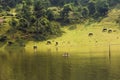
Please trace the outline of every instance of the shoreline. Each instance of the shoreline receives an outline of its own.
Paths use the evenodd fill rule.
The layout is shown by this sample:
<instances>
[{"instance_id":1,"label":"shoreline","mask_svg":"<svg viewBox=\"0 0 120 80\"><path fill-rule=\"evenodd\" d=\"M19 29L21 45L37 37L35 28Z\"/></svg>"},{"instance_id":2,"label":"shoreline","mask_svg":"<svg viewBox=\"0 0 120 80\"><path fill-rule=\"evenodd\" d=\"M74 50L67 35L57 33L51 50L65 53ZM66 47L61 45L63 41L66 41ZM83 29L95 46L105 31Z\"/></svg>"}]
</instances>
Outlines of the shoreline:
<instances>
[{"instance_id":1,"label":"shoreline","mask_svg":"<svg viewBox=\"0 0 120 80\"><path fill-rule=\"evenodd\" d=\"M39 42L36 44L37 48L36 51L41 52L71 52L69 53L78 52L84 52L82 53L87 52L94 52L92 53L97 52L101 52L99 53L104 52L109 52L109 43L104 44L106 43L96 44L81 44L75 45L71 44L67 45L60 45L56 46L52 44L48 45L47 46L44 41L44 43ZM34 47L34 42L29 42L27 46L25 48L26 52L33 53L34 52L33 45ZM119 51L120 44L117 45L111 44L111 51Z\"/></svg>"},{"instance_id":2,"label":"shoreline","mask_svg":"<svg viewBox=\"0 0 120 80\"><path fill-rule=\"evenodd\" d=\"M118 42L112 42L110 45L109 43L105 41L106 42L101 42L97 43L95 42L81 43L77 43L73 42L75 43L72 42L68 44L66 41L66 43L58 42L59 43L56 47L55 42L52 43L48 45L45 43L47 43L46 41L42 42L39 42L29 41L26 45L25 47L15 46L11 46L5 47L5 44L4 46L0 48L0 51L4 51L3 52L8 50L13 51L22 50L22 48L25 52L29 53L40 52L57 53L66 53L64 52L73 53L89 53L87 52L92 53L100 53L104 52L109 53L109 44L110 46L110 51L115 52L119 52L120 50L120 44L116 43ZM36 45L37 47L37 48L35 51L33 47Z\"/></svg>"}]
</instances>

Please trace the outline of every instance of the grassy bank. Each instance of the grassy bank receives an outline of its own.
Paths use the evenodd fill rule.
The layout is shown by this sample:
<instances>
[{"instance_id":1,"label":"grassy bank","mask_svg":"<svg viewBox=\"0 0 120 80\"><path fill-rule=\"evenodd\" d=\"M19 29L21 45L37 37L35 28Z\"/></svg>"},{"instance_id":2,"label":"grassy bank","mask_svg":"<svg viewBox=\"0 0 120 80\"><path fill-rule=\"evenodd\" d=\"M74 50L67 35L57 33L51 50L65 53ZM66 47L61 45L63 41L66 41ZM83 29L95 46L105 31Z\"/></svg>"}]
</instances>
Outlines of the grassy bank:
<instances>
[{"instance_id":1,"label":"grassy bank","mask_svg":"<svg viewBox=\"0 0 120 80\"><path fill-rule=\"evenodd\" d=\"M28 42L25 47L26 51L31 52L33 52L33 46L36 45L38 46L38 51L51 51L56 52L54 51L67 52L91 52L89 51L97 52L106 51L108 52L109 45L111 46L111 50L118 51L120 46L119 43L120 45L120 32L119 27L120 27L116 22L115 20L119 17L120 10L116 9L114 9L110 11L106 18L102 19L99 23L95 23L95 22L86 26L87 22L84 24L78 24L76 28L77 29L71 30L69 30L69 26L64 28L63 27L63 31L65 31L64 35L55 39L47 40L50 41L51 41L51 43L50 45L46 45L47 41L41 42L37 42L37 43L32 41ZM57 42L59 43L58 46L55 46L56 41ZM89 36L89 32L90 33L94 34L91 36ZM103 29L108 29L105 31L103 31Z\"/></svg>"},{"instance_id":2,"label":"grassy bank","mask_svg":"<svg viewBox=\"0 0 120 80\"><path fill-rule=\"evenodd\" d=\"M89 26L91 27L86 27L86 28L82 25L77 25L77 28L75 30L71 30L71 31L66 28L64 28L64 31L67 33L64 33L62 37L57 37L59 38L48 40L52 42L51 43L50 45L47 45L47 41L41 42L34 42L32 41L28 42L25 49L26 49L26 51L32 52L33 50L33 46L36 45L38 46L38 51L47 51L45 50L49 51L49 50L53 51L57 51L58 49L58 51L67 52L80 52L78 51L83 52L87 52L92 50L95 51L107 51L108 49L108 45L111 44L111 45L116 44L120 44L120 32L117 28L117 25L116 28L107 27L108 31L109 29L114 30L116 31L114 32L110 32L109 34L106 30L106 32L102 32L102 29L105 27L102 25L100 25L96 23L96 24ZM89 36L89 33L93 33L93 35L91 36ZM58 43L58 44L56 47L55 44L57 41Z\"/></svg>"}]
</instances>

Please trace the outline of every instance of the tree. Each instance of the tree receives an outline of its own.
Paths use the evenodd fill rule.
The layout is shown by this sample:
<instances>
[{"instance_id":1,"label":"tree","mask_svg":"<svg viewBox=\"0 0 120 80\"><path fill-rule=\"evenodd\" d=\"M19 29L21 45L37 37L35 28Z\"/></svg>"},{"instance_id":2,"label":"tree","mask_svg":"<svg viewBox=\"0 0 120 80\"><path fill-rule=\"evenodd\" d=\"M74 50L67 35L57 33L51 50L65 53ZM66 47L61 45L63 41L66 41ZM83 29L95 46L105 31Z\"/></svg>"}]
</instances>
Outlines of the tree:
<instances>
[{"instance_id":1,"label":"tree","mask_svg":"<svg viewBox=\"0 0 120 80\"><path fill-rule=\"evenodd\" d=\"M95 14L96 12L96 8L95 3L96 5L95 1L90 1L88 4L89 15L91 16Z\"/></svg>"},{"instance_id":2,"label":"tree","mask_svg":"<svg viewBox=\"0 0 120 80\"><path fill-rule=\"evenodd\" d=\"M33 29L34 29L34 33L35 33L33 37L38 40L45 40L51 37L49 36L52 35L57 35L61 33L60 26L57 22L50 22L47 18L43 17L40 18L36 21Z\"/></svg>"},{"instance_id":3,"label":"tree","mask_svg":"<svg viewBox=\"0 0 120 80\"><path fill-rule=\"evenodd\" d=\"M30 28L30 24L28 20L24 18L23 18L19 19L18 31L19 30L23 32L23 33L27 33L28 29Z\"/></svg>"},{"instance_id":4,"label":"tree","mask_svg":"<svg viewBox=\"0 0 120 80\"><path fill-rule=\"evenodd\" d=\"M23 5L23 6L20 13L19 13L22 17L23 18L27 19L29 22L31 20L32 12L30 6L26 5Z\"/></svg>"},{"instance_id":5,"label":"tree","mask_svg":"<svg viewBox=\"0 0 120 80\"><path fill-rule=\"evenodd\" d=\"M60 5L58 6L63 6L66 2L66 0L50 0L51 4L56 6Z\"/></svg>"},{"instance_id":6,"label":"tree","mask_svg":"<svg viewBox=\"0 0 120 80\"><path fill-rule=\"evenodd\" d=\"M34 30L36 31L34 32L38 34L39 33L44 34L42 33L47 33L46 27L48 27L50 22L49 21L47 18L43 17L42 17L37 20L36 21L34 25L35 25Z\"/></svg>"},{"instance_id":7,"label":"tree","mask_svg":"<svg viewBox=\"0 0 120 80\"><path fill-rule=\"evenodd\" d=\"M26 5L33 5L33 0L26 0L25 3L26 1Z\"/></svg>"},{"instance_id":8,"label":"tree","mask_svg":"<svg viewBox=\"0 0 120 80\"><path fill-rule=\"evenodd\" d=\"M2 13L2 9L3 11L1 4L0 6L0 10Z\"/></svg>"},{"instance_id":9,"label":"tree","mask_svg":"<svg viewBox=\"0 0 120 80\"><path fill-rule=\"evenodd\" d=\"M111 6L115 6L120 3L120 0L108 0L109 5Z\"/></svg>"},{"instance_id":10,"label":"tree","mask_svg":"<svg viewBox=\"0 0 120 80\"><path fill-rule=\"evenodd\" d=\"M16 5L22 1L23 0L1 0L0 2L2 6L6 9L6 6L8 6L12 8L16 6Z\"/></svg>"},{"instance_id":11,"label":"tree","mask_svg":"<svg viewBox=\"0 0 120 80\"><path fill-rule=\"evenodd\" d=\"M17 32L18 22L16 19L12 18L9 22L10 27L11 26L10 30L8 30L8 34L12 37L10 38L14 38L14 34Z\"/></svg>"},{"instance_id":12,"label":"tree","mask_svg":"<svg viewBox=\"0 0 120 80\"><path fill-rule=\"evenodd\" d=\"M80 3L84 6L86 6L88 4L89 0L80 0Z\"/></svg>"},{"instance_id":13,"label":"tree","mask_svg":"<svg viewBox=\"0 0 120 80\"><path fill-rule=\"evenodd\" d=\"M47 10L46 14L49 20L54 20L55 16L53 11L51 10Z\"/></svg>"},{"instance_id":14,"label":"tree","mask_svg":"<svg viewBox=\"0 0 120 80\"><path fill-rule=\"evenodd\" d=\"M71 4L65 4L62 11L61 12L61 16L63 20L67 23L69 23L69 18L68 20L69 14L69 12L73 10L71 9L73 9Z\"/></svg>"},{"instance_id":15,"label":"tree","mask_svg":"<svg viewBox=\"0 0 120 80\"><path fill-rule=\"evenodd\" d=\"M9 20L9 26L10 24L11 28L15 29L13 30L17 29L18 25L18 21L16 19L12 18L10 22Z\"/></svg>"},{"instance_id":16,"label":"tree","mask_svg":"<svg viewBox=\"0 0 120 80\"><path fill-rule=\"evenodd\" d=\"M84 7L82 10L82 16L85 18L87 18L89 14L89 11L87 7Z\"/></svg>"},{"instance_id":17,"label":"tree","mask_svg":"<svg viewBox=\"0 0 120 80\"><path fill-rule=\"evenodd\" d=\"M71 4L65 4L61 13L61 16L64 18L66 15L68 18L69 14L68 16L70 10L71 11L72 11L72 7Z\"/></svg>"},{"instance_id":18,"label":"tree","mask_svg":"<svg viewBox=\"0 0 120 80\"><path fill-rule=\"evenodd\" d=\"M46 13L46 9L45 9L44 5L42 5L41 1L35 1L34 4L34 16L35 14L36 18L39 18L43 16L44 17Z\"/></svg>"},{"instance_id":19,"label":"tree","mask_svg":"<svg viewBox=\"0 0 120 80\"><path fill-rule=\"evenodd\" d=\"M108 5L107 1L97 1L96 5L97 13L99 16L104 16L108 13L109 7L109 3Z\"/></svg>"},{"instance_id":20,"label":"tree","mask_svg":"<svg viewBox=\"0 0 120 80\"><path fill-rule=\"evenodd\" d=\"M61 33L60 24L58 22L54 22L54 21L50 23L50 34L53 35L61 35Z\"/></svg>"}]
</instances>

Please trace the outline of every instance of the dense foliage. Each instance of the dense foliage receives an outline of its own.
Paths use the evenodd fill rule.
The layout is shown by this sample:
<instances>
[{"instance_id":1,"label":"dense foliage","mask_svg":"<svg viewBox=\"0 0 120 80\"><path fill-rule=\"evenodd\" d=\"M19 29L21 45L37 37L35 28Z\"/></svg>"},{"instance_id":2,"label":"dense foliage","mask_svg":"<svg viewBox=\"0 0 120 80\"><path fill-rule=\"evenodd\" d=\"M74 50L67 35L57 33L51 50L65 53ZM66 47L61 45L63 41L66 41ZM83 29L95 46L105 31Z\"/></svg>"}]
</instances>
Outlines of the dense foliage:
<instances>
[{"instance_id":1,"label":"dense foliage","mask_svg":"<svg viewBox=\"0 0 120 80\"><path fill-rule=\"evenodd\" d=\"M92 18L94 20L99 21L101 18L106 16L108 12L111 8L119 3L120 3L120 0L0 0L0 16L5 18L9 16L10 17L9 21L9 25L12 27L5 33L11 35L7 38L12 39L17 39L40 40L45 40L50 38L54 36L60 36L62 32L60 29L61 25L68 24L82 23L83 22L88 19Z\"/></svg>"}]
</instances>

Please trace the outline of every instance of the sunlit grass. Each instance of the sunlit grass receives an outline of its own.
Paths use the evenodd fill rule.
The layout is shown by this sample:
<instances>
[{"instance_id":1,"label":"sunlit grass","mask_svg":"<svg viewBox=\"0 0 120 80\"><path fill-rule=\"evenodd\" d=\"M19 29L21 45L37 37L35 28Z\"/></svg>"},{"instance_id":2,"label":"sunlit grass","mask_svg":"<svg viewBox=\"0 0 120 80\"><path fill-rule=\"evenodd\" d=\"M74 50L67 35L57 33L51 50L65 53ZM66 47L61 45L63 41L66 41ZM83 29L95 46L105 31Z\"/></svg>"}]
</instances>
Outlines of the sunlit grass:
<instances>
[{"instance_id":1,"label":"sunlit grass","mask_svg":"<svg viewBox=\"0 0 120 80\"><path fill-rule=\"evenodd\" d=\"M93 26L92 24L90 27L86 27L86 28L82 25L77 25L77 28L74 30L69 30L66 28L62 29L67 33L62 34L64 35L60 37L57 37L59 38L48 40L51 41L51 45L46 45L47 41L37 43L33 42L29 42L26 47L26 50L31 52L31 49L33 52L33 46L36 45L38 46L38 50L42 51L46 51L47 48L47 50L56 51L56 48L58 48L58 51L71 52L71 51L76 52L87 52L92 50L95 51L107 51L108 49L108 45L111 44L111 45L114 44L120 44L120 39L119 41L120 34L118 33L120 33L118 29L116 28L118 27L112 28L107 27L107 28L112 30L116 30L116 32L112 32L110 33L106 32L102 32L103 27L104 28L101 24L101 26L96 26L100 24L96 24ZM93 33L93 36L88 36L88 35L90 32ZM55 46L55 42L57 42L60 44L57 46Z\"/></svg>"},{"instance_id":2,"label":"sunlit grass","mask_svg":"<svg viewBox=\"0 0 120 80\"><path fill-rule=\"evenodd\" d=\"M116 17L117 19L120 13L120 10L114 9L113 10L109 12L108 16L101 21L102 22L97 23L95 22L89 25L84 25L88 23L87 22L84 24L78 24L76 29L72 30L68 30L69 26L63 28L63 32L64 30L65 32L62 36L55 39L48 40L51 41L51 45L46 45L46 43L47 41L37 43L33 42L32 41L28 43L25 49L27 50L25 51L33 52L33 46L36 45L38 46L38 51L52 51L54 52L58 50L60 52L108 52L109 50L109 44L111 48L111 51L118 51L120 46L119 43L120 45L120 36L119 25L115 23ZM102 32L103 28L107 28L107 32ZM55 42L57 42L60 44L57 46L55 46ZM93 36L88 36L89 33L93 33ZM113 31L110 33L108 33L108 30L112 30ZM112 32L114 31L115 29L115 32Z\"/></svg>"}]
</instances>

